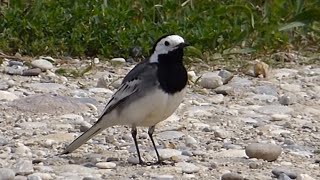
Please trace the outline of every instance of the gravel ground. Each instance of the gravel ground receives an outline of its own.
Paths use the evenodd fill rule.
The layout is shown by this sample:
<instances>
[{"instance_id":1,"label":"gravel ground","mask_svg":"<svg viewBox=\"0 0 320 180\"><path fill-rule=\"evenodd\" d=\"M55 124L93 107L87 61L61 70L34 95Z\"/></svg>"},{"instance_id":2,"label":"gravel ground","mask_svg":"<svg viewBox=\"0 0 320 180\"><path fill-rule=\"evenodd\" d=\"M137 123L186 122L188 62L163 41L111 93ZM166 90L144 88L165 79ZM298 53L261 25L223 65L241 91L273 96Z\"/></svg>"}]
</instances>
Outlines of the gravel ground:
<instances>
[{"instance_id":1,"label":"gravel ground","mask_svg":"<svg viewBox=\"0 0 320 180\"><path fill-rule=\"evenodd\" d=\"M296 179L305 180L320 179L320 66L300 66L296 68L273 69L267 79L231 73L225 70L208 72L202 71L189 71L191 82L202 76L198 85L190 85L185 99L174 115L156 126L155 138L161 157L169 164L161 166L157 165L146 166L134 165L137 161L136 152L129 127L117 126L107 129L69 155L59 155L65 146L93 124L124 76L133 66L120 58L107 63L94 59L95 67L81 78L72 78L52 73L59 68L69 68L86 69L85 63L72 59L61 61L46 57L31 62L33 69L20 62L6 59L0 68L0 179L30 180L69 179L73 180L114 179L155 179L159 180L182 179L264 180L271 179ZM139 128L139 144L145 161L156 161L156 157L146 129Z\"/></svg>"}]
</instances>

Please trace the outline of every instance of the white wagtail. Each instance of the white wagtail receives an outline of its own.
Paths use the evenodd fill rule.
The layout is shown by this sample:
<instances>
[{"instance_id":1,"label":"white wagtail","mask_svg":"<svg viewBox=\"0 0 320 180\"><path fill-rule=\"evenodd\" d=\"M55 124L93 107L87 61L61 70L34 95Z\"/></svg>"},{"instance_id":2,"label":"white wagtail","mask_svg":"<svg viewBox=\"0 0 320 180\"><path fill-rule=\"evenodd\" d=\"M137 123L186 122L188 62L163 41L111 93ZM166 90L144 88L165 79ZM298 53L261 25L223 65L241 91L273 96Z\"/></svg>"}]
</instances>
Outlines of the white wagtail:
<instances>
[{"instance_id":1,"label":"white wagtail","mask_svg":"<svg viewBox=\"0 0 320 180\"><path fill-rule=\"evenodd\" d=\"M177 35L166 35L157 40L153 47L151 56L135 66L124 78L122 83L119 88L114 94L106 106L102 114L94 125L71 143L61 154L71 153L94 136L108 127L116 125L128 125L132 128L131 132L136 148L139 160L139 164L144 164L141 158L136 137L137 135L137 126L149 127L148 133L153 145L158 159L157 163L162 163L154 141L152 136L155 129L155 125L172 115L182 101L185 94L188 77L187 72L183 64L183 56L184 48L188 45L183 38Z\"/></svg>"}]
</instances>

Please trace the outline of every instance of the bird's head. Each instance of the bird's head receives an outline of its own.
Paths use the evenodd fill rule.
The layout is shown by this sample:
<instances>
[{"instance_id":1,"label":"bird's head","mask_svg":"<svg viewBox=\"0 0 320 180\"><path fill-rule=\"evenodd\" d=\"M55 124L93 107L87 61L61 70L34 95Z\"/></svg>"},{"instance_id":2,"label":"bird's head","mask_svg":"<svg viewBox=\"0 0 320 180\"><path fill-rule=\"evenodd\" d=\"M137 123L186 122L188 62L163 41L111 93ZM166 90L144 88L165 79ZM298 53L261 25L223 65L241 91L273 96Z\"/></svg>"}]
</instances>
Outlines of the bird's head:
<instances>
[{"instance_id":1,"label":"bird's head","mask_svg":"<svg viewBox=\"0 0 320 180\"><path fill-rule=\"evenodd\" d=\"M151 50L150 62L158 62L158 60L159 56L163 56L163 57L167 55L169 56L173 56L177 55L182 60L183 53L183 49L188 46L188 45L182 37L178 35L165 35L158 39L154 45L152 51Z\"/></svg>"}]
</instances>

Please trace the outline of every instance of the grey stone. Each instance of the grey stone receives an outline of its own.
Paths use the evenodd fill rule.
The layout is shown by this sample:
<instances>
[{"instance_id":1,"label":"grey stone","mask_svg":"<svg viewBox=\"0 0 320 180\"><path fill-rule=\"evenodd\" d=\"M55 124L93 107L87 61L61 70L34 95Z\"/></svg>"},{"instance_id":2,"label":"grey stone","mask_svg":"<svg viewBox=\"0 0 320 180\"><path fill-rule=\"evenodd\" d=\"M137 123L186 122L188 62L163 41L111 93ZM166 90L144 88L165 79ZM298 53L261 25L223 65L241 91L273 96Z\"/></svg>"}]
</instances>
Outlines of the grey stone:
<instances>
[{"instance_id":1,"label":"grey stone","mask_svg":"<svg viewBox=\"0 0 320 180\"><path fill-rule=\"evenodd\" d=\"M183 133L179 131L163 131L165 132L161 132L157 134L157 136L159 139L166 140L178 139L182 137L183 135L184 137L184 133Z\"/></svg>"},{"instance_id":2,"label":"grey stone","mask_svg":"<svg viewBox=\"0 0 320 180\"><path fill-rule=\"evenodd\" d=\"M23 66L24 65L23 62L14 60L10 60L8 63L8 66Z\"/></svg>"},{"instance_id":3,"label":"grey stone","mask_svg":"<svg viewBox=\"0 0 320 180\"><path fill-rule=\"evenodd\" d=\"M10 106L18 109L22 111L30 112L35 113L45 113L58 115L70 113L76 113L85 112L89 110L89 108L86 104L81 102L79 99L56 95L56 96L48 94L43 94L39 95L34 95L12 101L9 105Z\"/></svg>"},{"instance_id":4,"label":"grey stone","mask_svg":"<svg viewBox=\"0 0 320 180\"><path fill-rule=\"evenodd\" d=\"M224 95L220 94L216 94L218 95L213 95L207 98L208 101L213 104L219 104L223 102L224 100Z\"/></svg>"},{"instance_id":5,"label":"grey stone","mask_svg":"<svg viewBox=\"0 0 320 180\"><path fill-rule=\"evenodd\" d=\"M185 139L185 142L187 146L191 146L197 144L197 140L191 136L187 136Z\"/></svg>"},{"instance_id":6,"label":"grey stone","mask_svg":"<svg viewBox=\"0 0 320 180\"><path fill-rule=\"evenodd\" d=\"M174 178L174 176L172 175L158 175L153 177L155 178L153 179L158 180L173 180Z\"/></svg>"},{"instance_id":7,"label":"grey stone","mask_svg":"<svg viewBox=\"0 0 320 180\"><path fill-rule=\"evenodd\" d=\"M248 157L251 158L264 159L262 160L272 161L276 160L280 155L282 151L282 148L279 146L274 144L260 143L252 143L245 148L245 152Z\"/></svg>"},{"instance_id":8,"label":"grey stone","mask_svg":"<svg viewBox=\"0 0 320 180\"><path fill-rule=\"evenodd\" d=\"M294 104L294 101L292 97L288 95L283 95L279 97L278 100L281 105L286 105L286 106Z\"/></svg>"},{"instance_id":9,"label":"grey stone","mask_svg":"<svg viewBox=\"0 0 320 180\"><path fill-rule=\"evenodd\" d=\"M293 110L293 109L289 107L280 105L268 105L261 107L256 110L258 112L264 114L269 114L267 115L276 114L288 114L294 111Z\"/></svg>"},{"instance_id":10,"label":"grey stone","mask_svg":"<svg viewBox=\"0 0 320 180\"><path fill-rule=\"evenodd\" d=\"M238 77L237 76L233 78L229 83L229 85L235 88L241 88L248 87L252 86L253 82L250 80L246 78Z\"/></svg>"},{"instance_id":11,"label":"grey stone","mask_svg":"<svg viewBox=\"0 0 320 180\"><path fill-rule=\"evenodd\" d=\"M247 100L248 102L253 101L253 102L256 101L271 103L271 102L275 102L279 99L276 96L263 94L256 94L251 97L248 97ZM254 102L253 104L255 104Z\"/></svg>"},{"instance_id":12,"label":"grey stone","mask_svg":"<svg viewBox=\"0 0 320 180\"><path fill-rule=\"evenodd\" d=\"M234 173L225 173L227 174L223 174L221 177L221 180L244 180L244 179L241 175Z\"/></svg>"},{"instance_id":13,"label":"grey stone","mask_svg":"<svg viewBox=\"0 0 320 180\"><path fill-rule=\"evenodd\" d=\"M28 160L20 160L16 163L15 168L15 170L16 174L21 175L28 175L34 172L33 165L32 166L32 161Z\"/></svg>"},{"instance_id":14,"label":"grey stone","mask_svg":"<svg viewBox=\"0 0 320 180\"><path fill-rule=\"evenodd\" d=\"M274 86L270 85L265 85L261 86L258 86L253 89L253 91L257 94L262 94L276 96L278 95L277 90L278 89Z\"/></svg>"},{"instance_id":15,"label":"grey stone","mask_svg":"<svg viewBox=\"0 0 320 180\"><path fill-rule=\"evenodd\" d=\"M222 129L215 129L214 132L214 136L219 138L224 139L228 137L228 132Z\"/></svg>"},{"instance_id":16,"label":"grey stone","mask_svg":"<svg viewBox=\"0 0 320 180\"><path fill-rule=\"evenodd\" d=\"M39 68L44 71L47 70L49 70L53 68L53 64L49 61L45 59L39 59L32 61L31 64L33 67Z\"/></svg>"},{"instance_id":17,"label":"grey stone","mask_svg":"<svg viewBox=\"0 0 320 180\"><path fill-rule=\"evenodd\" d=\"M13 180L15 176L15 172L11 169L7 168L0 168L0 179L3 180Z\"/></svg>"},{"instance_id":18,"label":"grey stone","mask_svg":"<svg viewBox=\"0 0 320 180\"><path fill-rule=\"evenodd\" d=\"M28 68L24 66L13 66L11 67L6 67L4 70L4 72L10 75L22 75L24 70Z\"/></svg>"},{"instance_id":19,"label":"grey stone","mask_svg":"<svg viewBox=\"0 0 320 180\"><path fill-rule=\"evenodd\" d=\"M180 155L189 156L189 157L193 156L193 153L191 151L186 150L182 151L182 154Z\"/></svg>"},{"instance_id":20,"label":"grey stone","mask_svg":"<svg viewBox=\"0 0 320 180\"><path fill-rule=\"evenodd\" d=\"M278 167L276 169L275 167L272 171L272 174L276 176L277 177L278 177L282 174L286 174L289 178L294 179L298 178L297 177L297 173L286 168Z\"/></svg>"},{"instance_id":21,"label":"grey stone","mask_svg":"<svg viewBox=\"0 0 320 180\"><path fill-rule=\"evenodd\" d=\"M113 94L113 91L109 90L111 89L101 88L91 88L90 87L89 92L96 93L100 93Z\"/></svg>"},{"instance_id":22,"label":"grey stone","mask_svg":"<svg viewBox=\"0 0 320 180\"><path fill-rule=\"evenodd\" d=\"M117 63L121 64L126 62L127 61L123 58L115 58L111 59L112 64L113 63Z\"/></svg>"},{"instance_id":23,"label":"grey stone","mask_svg":"<svg viewBox=\"0 0 320 180\"><path fill-rule=\"evenodd\" d=\"M32 174L31 174L27 176L27 180L42 180L42 178L40 176Z\"/></svg>"},{"instance_id":24,"label":"grey stone","mask_svg":"<svg viewBox=\"0 0 320 180\"><path fill-rule=\"evenodd\" d=\"M30 83L32 84L27 84L24 86L38 90L51 92L56 90L65 89L66 89L66 86L62 85L63 84L53 83Z\"/></svg>"},{"instance_id":25,"label":"grey stone","mask_svg":"<svg viewBox=\"0 0 320 180\"><path fill-rule=\"evenodd\" d=\"M301 90L301 85L295 84L282 84L280 85L281 89L282 89L286 91L293 92L300 92Z\"/></svg>"},{"instance_id":26,"label":"grey stone","mask_svg":"<svg viewBox=\"0 0 320 180\"><path fill-rule=\"evenodd\" d=\"M19 98L18 97L18 96L11 92L5 91L1 91L0 89L0 101L13 101Z\"/></svg>"},{"instance_id":27,"label":"grey stone","mask_svg":"<svg viewBox=\"0 0 320 180\"><path fill-rule=\"evenodd\" d=\"M218 87L215 89L213 90L218 94L226 95L230 95L234 94L235 90L234 92L234 88L228 85L223 85L219 87Z\"/></svg>"},{"instance_id":28,"label":"grey stone","mask_svg":"<svg viewBox=\"0 0 320 180\"><path fill-rule=\"evenodd\" d=\"M178 150L174 149L158 149L159 154L162 159L165 160L169 159L174 156L178 156L182 154L182 152ZM154 154L155 156L155 152L153 152Z\"/></svg>"},{"instance_id":29,"label":"grey stone","mask_svg":"<svg viewBox=\"0 0 320 180\"><path fill-rule=\"evenodd\" d=\"M43 122L21 122L23 123L19 123L17 126L22 128L25 129L33 129L46 128L47 126L47 124Z\"/></svg>"},{"instance_id":30,"label":"grey stone","mask_svg":"<svg viewBox=\"0 0 320 180\"><path fill-rule=\"evenodd\" d=\"M96 167L100 169L115 169L116 168L116 164L112 162L98 162L100 163L96 163Z\"/></svg>"},{"instance_id":31,"label":"grey stone","mask_svg":"<svg viewBox=\"0 0 320 180\"><path fill-rule=\"evenodd\" d=\"M0 79L0 90L5 90L9 89L10 86L9 85L6 81L1 81Z\"/></svg>"},{"instance_id":32,"label":"grey stone","mask_svg":"<svg viewBox=\"0 0 320 180\"><path fill-rule=\"evenodd\" d=\"M281 69L277 69L273 71L274 77L279 78L277 79L281 79L295 76L298 72L298 70L292 69L283 68Z\"/></svg>"},{"instance_id":33,"label":"grey stone","mask_svg":"<svg viewBox=\"0 0 320 180\"><path fill-rule=\"evenodd\" d=\"M270 120L275 121L280 121L284 120L285 121L290 119L290 116L286 114L274 114L270 117L273 118Z\"/></svg>"},{"instance_id":34,"label":"grey stone","mask_svg":"<svg viewBox=\"0 0 320 180\"><path fill-rule=\"evenodd\" d=\"M307 174L300 174L299 177L300 179L298 180L316 180L316 179Z\"/></svg>"},{"instance_id":35,"label":"grey stone","mask_svg":"<svg viewBox=\"0 0 320 180\"><path fill-rule=\"evenodd\" d=\"M187 173L189 174L193 173L197 173L200 169L201 168L191 163L183 162L179 162L175 164L176 167L180 167L181 168L183 173Z\"/></svg>"},{"instance_id":36,"label":"grey stone","mask_svg":"<svg viewBox=\"0 0 320 180\"><path fill-rule=\"evenodd\" d=\"M22 75L23 76L37 76L41 73L41 69L39 68L34 68L32 69L27 69L23 70Z\"/></svg>"},{"instance_id":37,"label":"grey stone","mask_svg":"<svg viewBox=\"0 0 320 180\"><path fill-rule=\"evenodd\" d=\"M259 164L256 162L250 162L249 164L249 168L252 169L258 169L259 168Z\"/></svg>"},{"instance_id":38,"label":"grey stone","mask_svg":"<svg viewBox=\"0 0 320 180\"><path fill-rule=\"evenodd\" d=\"M203 74L200 80L199 85L203 87L203 88L214 89L218 87L223 85L222 78L215 73L211 72Z\"/></svg>"},{"instance_id":39,"label":"grey stone","mask_svg":"<svg viewBox=\"0 0 320 180\"><path fill-rule=\"evenodd\" d=\"M25 176L18 175L14 177L14 180L27 180L27 177Z\"/></svg>"},{"instance_id":40,"label":"grey stone","mask_svg":"<svg viewBox=\"0 0 320 180\"><path fill-rule=\"evenodd\" d=\"M0 146L2 146L7 145L9 141L8 140L7 138L1 135L0 136Z\"/></svg>"},{"instance_id":41,"label":"grey stone","mask_svg":"<svg viewBox=\"0 0 320 180\"><path fill-rule=\"evenodd\" d=\"M84 119L81 115L75 114L69 113L71 114L65 114L59 117L62 119L72 122L72 124L76 124L80 125L84 123Z\"/></svg>"},{"instance_id":42,"label":"grey stone","mask_svg":"<svg viewBox=\"0 0 320 180\"><path fill-rule=\"evenodd\" d=\"M281 180L292 180L290 177L283 173L281 173L279 177L276 179Z\"/></svg>"},{"instance_id":43,"label":"grey stone","mask_svg":"<svg viewBox=\"0 0 320 180\"><path fill-rule=\"evenodd\" d=\"M234 76L233 73L230 72L226 70L222 70L220 71L219 71L218 75L222 78L223 84L227 84L233 77Z\"/></svg>"}]
</instances>

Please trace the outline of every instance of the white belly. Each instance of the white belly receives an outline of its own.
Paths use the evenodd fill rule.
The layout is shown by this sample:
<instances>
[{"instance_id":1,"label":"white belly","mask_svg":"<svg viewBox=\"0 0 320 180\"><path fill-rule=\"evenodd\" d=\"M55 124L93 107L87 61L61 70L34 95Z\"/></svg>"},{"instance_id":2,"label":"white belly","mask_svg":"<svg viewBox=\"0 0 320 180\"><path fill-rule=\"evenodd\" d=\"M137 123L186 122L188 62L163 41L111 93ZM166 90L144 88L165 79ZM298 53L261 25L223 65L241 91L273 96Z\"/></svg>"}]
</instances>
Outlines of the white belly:
<instances>
[{"instance_id":1,"label":"white belly","mask_svg":"<svg viewBox=\"0 0 320 180\"><path fill-rule=\"evenodd\" d=\"M136 126L140 126L149 127L155 125L160 122L166 119L173 114L180 104L186 92L186 88L179 92L172 95L168 94L161 90L157 89L150 93L146 96L132 103L120 113L116 121L116 124Z\"/></svg>"}]
</instances>

